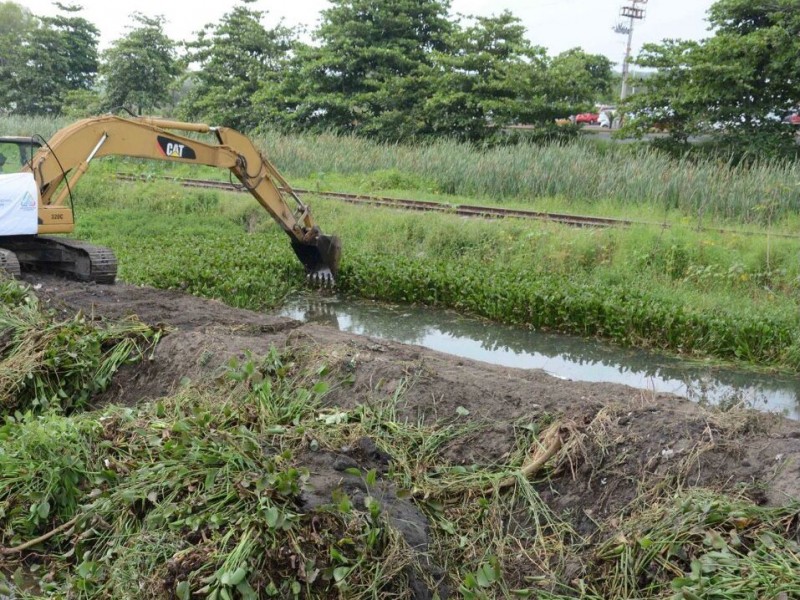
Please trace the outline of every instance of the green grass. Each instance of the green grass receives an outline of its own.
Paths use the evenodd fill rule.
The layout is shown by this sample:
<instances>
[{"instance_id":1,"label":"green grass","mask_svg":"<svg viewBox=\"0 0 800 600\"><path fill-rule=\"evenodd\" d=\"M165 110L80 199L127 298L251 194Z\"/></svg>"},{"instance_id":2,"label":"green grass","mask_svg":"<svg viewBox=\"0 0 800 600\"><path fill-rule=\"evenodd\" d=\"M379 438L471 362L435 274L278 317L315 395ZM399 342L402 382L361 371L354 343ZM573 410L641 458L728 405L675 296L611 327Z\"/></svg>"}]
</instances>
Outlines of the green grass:
<instances>
[{"instance_id":1,"label":"green grass","mask_svg":"<svg viewBox=\"0 0 800 600\"><path fill-rule=\"evenodd\" d=\"M436 192L504 202L511 200L534 202L542 198L557 198L566 209L575 201L581 206L609 202L628 207L647 205L656 220L666 211L675 209L692 218L724 222L767 223L795 214L800 206L800 167L796 165L762 164L751 167L735 167L722 163L677 161L646 148L621 146L600 147L588 141L565 145L523 145L482 150L445 140L426 146L383 145L364 140L331 136L284 136L272 133L257 139L279 168L295 178L359 175L382 173L391 188L393 179L403 181L405 189L412 187Z\"/></svg>"},{"instance_id":2,"label":"green grass","mask_svg":"<svg viewBox=\"0 0 800 600\"><path fill-rule=\"evenodd\" d=\"M374 173L344 175L333 173L323 173L305 177L291 177L291 185L308 193L341 192L439 203L451 206L475 205L574 215L614 218L651 226L656 229L678 226L704 231L720 231L758 236L800 237L800 217L795 213L787 213L778 218L774 215L758 215L767 218L768 222L761 220L721 219L714 215L688 213L675 206L655 207L650 203L623 204L612 198L600 200L572 199L568 201L561 197L541 197L533 199L512 198L499 200L492 198L440 193L434 186L411 181L404 177L396 177L396 171L379 171ZM217 169L129 160L121 161L107 161L100 169L111 177L117 173L136 174L145 178L164 177L213 180L227 183L231 180L228 174Z\"/></svg>"},{"instance_id":3,"label":"green grass","mask_svg":"<svg viewBox=\"0 0 800 600\"><path fill-rule=\"evenodd\" d=\"M776 162L737 166L717 161L679 161L640 145L597 144L588 139L565 145L521 145L483 149L446 140L419 146L383 144L353 137L330 135L286 135L268 132L253 136L267 155L293 182L324 187L344 187L361 192L410 191L429 197L452 196L487 202L562 211L634 216L657 222L665 219L686 220L693 224L758 224L787 231L797 231L800 202L800 165ZM0 134L40 134L46 137L67 123L64 119L0 118ZM204 171L163 163L148 169L196 178Z\"/></svg>"},{"instance_id":4,"label":"green grass","mask_svg":"<svg viewBox=\"0 0 800 600\"><path fill-rule=\"evenodd\" d=\"M797 596L800 564L796 502L773 508L760 507L745 497L704 489L670 490L644 487L642 498L598 521L594 535L580 536L569 523L569 511L556 515L538 493L582 461L582 444L597 442L575 428L562 427L547 414L514 425L515 441L509 453L491 464L454 464L447 458L449 446L473 443L490 424L454 418L413 421L402 415L404 395L413 374L388 395L370 391L370 401L343 409L325 401L331 386L348 386L347 373L312 349L293 354L270 353L233 363L212 385L187 385L173 395L133 407L110 406L88 412L12 416L0 407L0 549L21 546L48 532L56 533L20 552L3 552L3 568L21 583L15 597L146 598L411 598L409 580L412 575L431 587L441 584L469 600L529 598L749 599ZM367 438L391 459L384 472L352 466L336 475L364 491L360 502L341 489L320 506L306 507L302 493L313 485L312 456L336 456ZM388 485L424 516L429 525L427 554L413 553L382 497ZM553 465L525 474L525 466L552 430L566 440L551 457ZM0 593L11 595L6 576L0 570ZM565 581L567 563L584 575Z\"/></svg>"},{"instance_id":5,"label":"green grass","mask_svg":"<svg viewBox=\"0 0 800 600\"><path fill-rule=\"evenodd\" d=\"M668 230L644 227L606 230L586 230L526 221L490 222L464 219L444 214L419 214L353 206L311 198L316 216L325 231L341 235L345 248L339 285L344 292L377 299L447 307L515 325L600 337L624 344L795 371L800 369L800 313L797 301L800 284L797 240L702 232L681 225ZM302 271L281 231L248 195L187 190L170 183L118 184L96 172L85 179L77 197L79 235L114 247L120 257L122 279L219 298L235 306L262 309L278 305L287 293L303 284Z\"/></svg>"},{"instance_id":6,"label":"green grass","mask_svg":"<svg viewBox=\"0 0 800 600\"><path fill-rule=\"evenodd\" d=\"M61 128L69 125L72 121L63 117L54 118L50 117L39 117L15 115L0 117L0 136L30 136L39 135L46 139L48 139Z\"/></svg>"}]
</instances>

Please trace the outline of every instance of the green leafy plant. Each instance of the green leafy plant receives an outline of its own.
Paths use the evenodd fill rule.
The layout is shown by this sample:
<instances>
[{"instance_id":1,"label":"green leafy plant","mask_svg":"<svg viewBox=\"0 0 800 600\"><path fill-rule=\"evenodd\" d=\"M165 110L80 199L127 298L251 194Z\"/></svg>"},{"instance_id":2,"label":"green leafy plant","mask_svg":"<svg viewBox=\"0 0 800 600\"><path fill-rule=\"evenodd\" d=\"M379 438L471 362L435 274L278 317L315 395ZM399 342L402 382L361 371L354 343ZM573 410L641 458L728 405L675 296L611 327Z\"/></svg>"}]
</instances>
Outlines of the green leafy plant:
<instances>
[{"instance_id":1,"label":"green leafy plant","mask_svg":"<svg viewBox=\"0 0 800 600\"><path fill-rule=\"evenodd\" d=\"M0 306L0 408L4 412L53 409L70 410L84 406L96 394L106 389L114 373L123 365L141 360L153 350L162 332L133 319L117 323L96 323L79 314L69 320L58 320L53 313L41 309L36 298L26 286L4 279L0 283L0 296L5 300Z\"/></svg>"}]
</instances>

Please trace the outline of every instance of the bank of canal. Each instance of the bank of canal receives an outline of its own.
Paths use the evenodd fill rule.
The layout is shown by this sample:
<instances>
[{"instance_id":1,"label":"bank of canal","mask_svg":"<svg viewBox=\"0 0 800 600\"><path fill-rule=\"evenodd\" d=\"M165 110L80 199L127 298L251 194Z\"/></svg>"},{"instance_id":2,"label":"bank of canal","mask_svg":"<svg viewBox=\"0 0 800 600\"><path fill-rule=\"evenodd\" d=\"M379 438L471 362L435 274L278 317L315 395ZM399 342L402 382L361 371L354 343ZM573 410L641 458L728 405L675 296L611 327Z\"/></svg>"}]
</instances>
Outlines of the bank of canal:
<instances>
[{"instance_id":1,"label":"bank of canal","mask_svg":"<svg viewBox=\"0 0 800 600\"><path fill-rule=\"evenodd\" d=\"M621 348L573 336L536 332L463 316L451 311L418 306L396 305L338 296L301 293L289 297L278 313L298 320L328 324L342 331L422 346L445 353L513 368L542 369L554 376L574 381L619 383L646 390L683 396L696 402L728 406L741 403L763 411L780 412L793 419L800 420L800 379L722 368L637 350Z\"/></svg>"}]
</instances>

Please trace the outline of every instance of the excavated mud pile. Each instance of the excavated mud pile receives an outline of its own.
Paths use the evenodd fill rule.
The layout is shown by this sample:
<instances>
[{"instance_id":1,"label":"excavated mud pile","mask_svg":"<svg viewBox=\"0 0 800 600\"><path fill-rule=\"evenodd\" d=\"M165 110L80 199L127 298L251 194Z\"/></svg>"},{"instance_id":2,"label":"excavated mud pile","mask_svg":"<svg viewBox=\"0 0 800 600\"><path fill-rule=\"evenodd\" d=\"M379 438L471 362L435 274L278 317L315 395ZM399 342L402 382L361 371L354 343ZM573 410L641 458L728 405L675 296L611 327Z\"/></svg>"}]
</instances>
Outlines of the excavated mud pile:
<instances>
[{"instance_id":1,"label":"excavated mud pile","mask_svg":"<svg viewBox=\"0 0 800 600\"><path fill-rule=\"evenodd\" d=\"M271 347L290 352L298 364L319 369L331 385L322 402L344 412L394 396L398 398L395 419L418 423L450 422L466 426L478 424L473 435L462 435L438 450L441 461L451 466L488 465L502 462L514 450L524 424L544 421L556 424L561 439L550 475L535 487L546 504L582 537L598 536L597 543L613 535L614 521L637 499L660 490L705 487L719 491L743 493L759 505L780 506L800 499L800 424L754 411L711 412L683 399L667 395L657 395L618 385L561 381L542 372L504 368L453 357L417 347L343 333L327 327L231 308L218 302L167 291L123 285L101 287L39 276L34 282L41 300L68 314L80 310L93 317L112 319L134 314L147 323L170 327L149 362L124 367L98 402L130 404L160 398L183 383L217 377L230 359L267 354ZM337 486L350 486L358 496L360 480L347 474L348 467L377 470L379 476L388 470L394 458L378 450L367 437L351 448L308 455L312 486L306 497L310 507L325 502ZM423 554L429 545L427 521L410 499L400 500L393 485L383 482L382 498L410 546ZM565 566L564 580L571 581L582 567L578 564Z\"/></svg>"}]
</instances>

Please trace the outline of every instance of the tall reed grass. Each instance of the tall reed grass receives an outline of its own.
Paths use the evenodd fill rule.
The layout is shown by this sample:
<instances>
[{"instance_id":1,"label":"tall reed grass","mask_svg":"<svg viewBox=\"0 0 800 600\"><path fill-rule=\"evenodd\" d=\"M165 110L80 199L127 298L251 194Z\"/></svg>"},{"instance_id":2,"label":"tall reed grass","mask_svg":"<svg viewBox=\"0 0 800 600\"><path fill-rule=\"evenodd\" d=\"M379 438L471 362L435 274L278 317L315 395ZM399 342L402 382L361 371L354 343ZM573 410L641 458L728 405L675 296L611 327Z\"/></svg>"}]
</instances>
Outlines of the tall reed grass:
<instances>
[{"instance_id":1,"label":"tall reed grass","mask_svg":"<svg viewBox=\"0 0 800 600\"><path fill-rule=\"evenodd\" d=\"M482 149L448 140L417 146L382 144L358 138L332 135L285 135L269 132L257 139L280 169L297 177L308 177L318 173L362 174L385 170L414 175L433 184L438 192L496 200L533 200L544 197L555 197L584 204L609 200L624 205L651 205L655 216L666 210L679 210L691 215L707 217L715 220L765 223L797 212L800 207L800 165L768 162L747 166L708 160L704 161L676 160L652 149L639 146L601 145L587 139L568 144L534 145L528 144Z\"/></svg>"},{"instance_id":2,"label":"tall reed grass","mask_svg":"<svg viewBox=\"0 0 800 600\"><path fill-rule=\"evenodd\" d=\"M27 136L40 135L46 139L48 139L57 131L61 128L70 124L72 121L64 117L24 116L15 115L0 117L0 136Z\"/></svg>"},{"instance_id":3,"label":"tall reed grass","mask_svg":"<svg viewBox=\"0 0 800 600\"><path fill-rule=\"evenodd\" d=\"M387 171L396 174L399 182L418 181L440 193L491 199L495 201L534 201L540 198L558 198L567 204L615 203L621 206L650 207L655 218L667 211L679 210L693 218L766 224L797 214L800 209L800 164L770 162L742 165L710 160L695 161L674 159L647 147L621 144L599 144L586 138L573 143L542 145L524 144L483 149L445 139L426 145L385 144L351 136L298 134L288 135L267 131L257 135L256 140L276 165L290 177L305 178L326 174L355 175ZM0 119L0 134L38 134L47 137L69 121L65 119L8 117Z\"/></svg>"}]
</instances>

